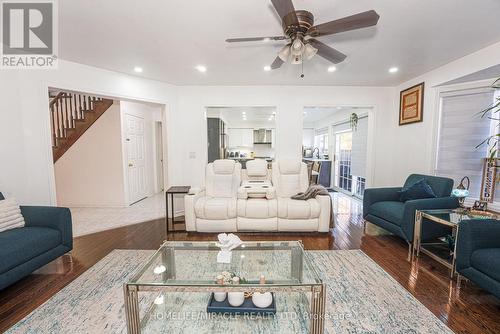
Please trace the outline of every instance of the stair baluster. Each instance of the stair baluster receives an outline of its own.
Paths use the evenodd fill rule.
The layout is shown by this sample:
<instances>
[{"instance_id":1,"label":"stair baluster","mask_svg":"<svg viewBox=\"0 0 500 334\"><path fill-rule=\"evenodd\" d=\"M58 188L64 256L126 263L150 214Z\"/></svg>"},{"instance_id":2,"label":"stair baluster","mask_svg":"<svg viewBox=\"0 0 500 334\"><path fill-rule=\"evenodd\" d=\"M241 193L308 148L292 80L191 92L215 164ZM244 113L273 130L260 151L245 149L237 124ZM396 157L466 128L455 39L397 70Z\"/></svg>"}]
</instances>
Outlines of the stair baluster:
<instances>
[{"instance_id":1,"label":"stair baluster","mask_svg":"<svg viewBox=\"0 0 500 334\"><path fill-rule=\"evenodd\" d=\"M54 162L56 162L101 115L113 104L112 100L85 94L66 92L59 92L49 104L49 111L51 119L52 141Z\"/></svg>"}]
</instances>

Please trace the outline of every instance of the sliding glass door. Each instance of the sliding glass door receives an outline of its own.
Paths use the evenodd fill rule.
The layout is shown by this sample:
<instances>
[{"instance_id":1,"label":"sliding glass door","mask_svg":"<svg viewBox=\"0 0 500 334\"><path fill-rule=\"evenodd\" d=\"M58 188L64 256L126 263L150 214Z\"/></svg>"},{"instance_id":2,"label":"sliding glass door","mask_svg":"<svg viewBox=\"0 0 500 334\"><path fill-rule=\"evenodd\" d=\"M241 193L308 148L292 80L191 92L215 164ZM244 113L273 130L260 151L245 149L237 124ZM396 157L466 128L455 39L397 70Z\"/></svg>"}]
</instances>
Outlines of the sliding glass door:
<instances>
[{"instance_id":1,"label":"sliding glass door","mask_svg":"<svg viewBox=\"0 0 500 334\"><path fill-rule=\"evenodd\" d=\"M350 131L336 134L336 159L335 163L336 167L336 178L335 182L336 186L348 192L352 191L351 159L352 155L352 132Z\"/></svg>"},{"instance_id":2,"label":"sliding glass door","mask_svg":"<svg viewBox=\"0 0 500 334\"><path fill-rule=\"evenodd\" d=\"M346 131L344 132L336 133L335 138L335 185L348 194L358 197L363 197L366 181L364 177L354 175L353 166L354 160L361 160L358 156L357 151L353 145L353 131ZM365 164L365 161L355 161L359 164L360 163Z\"/></svg>"}]
</instances>

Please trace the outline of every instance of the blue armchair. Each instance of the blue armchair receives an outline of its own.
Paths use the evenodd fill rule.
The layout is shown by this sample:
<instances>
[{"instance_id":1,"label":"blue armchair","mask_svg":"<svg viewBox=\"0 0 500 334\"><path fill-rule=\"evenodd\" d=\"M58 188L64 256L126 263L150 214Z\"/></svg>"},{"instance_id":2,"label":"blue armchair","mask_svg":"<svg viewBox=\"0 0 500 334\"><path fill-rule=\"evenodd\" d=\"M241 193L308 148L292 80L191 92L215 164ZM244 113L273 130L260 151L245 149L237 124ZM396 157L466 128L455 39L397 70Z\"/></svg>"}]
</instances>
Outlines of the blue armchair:
<instances>
[{"instance_id":1,"label":"blue armchair","mask_svg":"<svg viewBox=\"0 0 500 334\"><path fill-rule=\"evenodd\" d=\"M415 174L411 174L405 182L404 187L411 186L421 180L425 179L437 197L433 198L410 200L404 202L400 201L400 197L399 192L403 187L381 188L374 188L366 189L364 193L363 204L363 218L367 221L381 227L390 232L395 234L404 239L409 243L413 241L415 217L416 210L431 209L441 209L456 208L459 206L457 198L450 196L453 186L453 180L448 178ZM450 232L449 228L439 225L430 223L425 225L422 235L422 240L427 240L446 235Z\"/></svg>"},{"instance_id":2,"label":"blue armchair","mask_svg":"<svg viewBox=\"0 0 500 334\"><path fill-rule=\"evenodd\" d=\"M21 206L21 212L25 220L25 227L8 230L0 233L0 290L10 285L57 258L72 250L73 245L71 212L67 208L32 206ZM0 193L0 200L4 199L2 193Z\"/></svg>"},{"instance_id":3,"label":"blue armchair","mask_svg":"<svg viewBox=\"0 0 500 334\"><path fill-rule=\"evenodd\" d=\"M477 219L475 220L464 220L460 222L456 248L456 269L459 274L469 279L482 288L488 291L500 299L500 221L496 220L485 220Z\"/></svg>"}]
</instances>

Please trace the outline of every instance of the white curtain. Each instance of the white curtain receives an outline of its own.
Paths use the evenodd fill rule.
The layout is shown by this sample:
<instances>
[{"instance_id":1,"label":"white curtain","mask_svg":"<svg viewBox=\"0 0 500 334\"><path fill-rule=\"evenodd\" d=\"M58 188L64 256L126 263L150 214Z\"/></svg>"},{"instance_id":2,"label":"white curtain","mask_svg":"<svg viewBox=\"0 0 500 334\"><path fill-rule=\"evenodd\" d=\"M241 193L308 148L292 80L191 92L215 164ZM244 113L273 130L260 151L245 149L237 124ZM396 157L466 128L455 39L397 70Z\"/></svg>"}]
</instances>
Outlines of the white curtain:
<instances>
[{"instance_id":1,"label":"white curtain","mask_svg":"<svg viewBox=\"0 0 500 334\"><path fill-rule=\"evenodd\" d=\"M363 117L358 120L357 130L353 130L352 147L352 151L351 155L352 159L351 166L351 174L361 177L366 178L366 171L367 151L368 129L368 117Z\"/></svg>"},{"instance_id":2,"label":"white curtain","mask_svg":"<svg viewBox=\"0 0 500 334\"><path fill-rule=\"evenodd\" d=\"M481 185L483 158L487 157L488 149L487 145L477 148L475 147L491 134L492 121L486 117L481 118L479 112L490 106L494 99L494 91L490 89L473 89L441 94L441 115L436 170L436 175L449 177L454 179L456 187L464 176L468 176L471 182L470 189L470 197L478 199Z\"/></svg>"}]
</instances>

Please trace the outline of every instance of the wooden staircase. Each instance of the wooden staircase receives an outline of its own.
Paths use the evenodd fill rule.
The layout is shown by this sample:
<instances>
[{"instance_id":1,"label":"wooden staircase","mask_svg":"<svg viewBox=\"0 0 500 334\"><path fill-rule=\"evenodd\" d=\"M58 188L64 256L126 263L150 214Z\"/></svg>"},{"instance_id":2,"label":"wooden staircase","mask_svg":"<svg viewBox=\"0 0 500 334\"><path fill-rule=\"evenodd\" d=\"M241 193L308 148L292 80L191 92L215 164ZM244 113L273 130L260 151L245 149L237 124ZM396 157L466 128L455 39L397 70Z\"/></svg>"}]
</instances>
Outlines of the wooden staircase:
<instances>
[{"instance_id":1,"label":"wooden staircase","mask_svg":"<svg viewBox=\"0 0 500 334\"><path fill-rule=\"evenodd\" d=\"M113 103L113 100L84 94L60 91L56 96L52 97L49 104L50 110L52 134L52 139L53 157L54 163L72 146Z\"/></svg>"}]
</instances>

